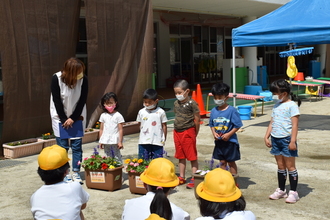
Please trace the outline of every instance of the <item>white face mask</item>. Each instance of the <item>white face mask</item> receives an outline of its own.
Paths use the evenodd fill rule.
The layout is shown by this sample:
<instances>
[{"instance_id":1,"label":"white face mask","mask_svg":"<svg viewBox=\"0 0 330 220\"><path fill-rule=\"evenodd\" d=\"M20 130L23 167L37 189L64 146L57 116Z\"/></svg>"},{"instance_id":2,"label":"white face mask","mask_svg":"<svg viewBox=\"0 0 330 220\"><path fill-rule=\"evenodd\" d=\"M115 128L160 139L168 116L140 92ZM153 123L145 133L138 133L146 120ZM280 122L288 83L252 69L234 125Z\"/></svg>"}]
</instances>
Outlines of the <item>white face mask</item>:
<instances>
[{"instance_id":1,"label":"white face mask","mask_svg":"<svg viewBox=\"0 0 330 220\"><path fill-rule=\"evenodd\" d=\"M274 95L272 96L273 102L278 103L282 102L283 100L284 99L279 99L279 96L278 95Z\"/></svg>"},{"instance_id":2,"label":"white face mask","mask_svg":"<svg viewBox=\"0 0 330 220\"><path fill-rule=\"evenodd\" d=\"M225 104L225 101L222 99L214 99L214 103L219 106L221 106Z\"/></svg>"},{"instance_id":3,"label":"white face mask","mask_svg":"<svg viewBox=\"0 0 330 220\"><path fill-rule=\"evenodd\" d=\"M176 97L179 101L183 101L186 97L183 95L185 94L187 90L182 94L180 95L176 95Z\"/></svg>"},{"instance_id":4,"label":"white face mask","mask_svg":"<svg viewBox=\"0 0 330 220\"><path fill-rule=\"evenodd\" d=\"M154 105L150 105L148 106L144 105L145 108L149 110L156 108L156 104L152 104Z\"/></svg>"}]
</instances>

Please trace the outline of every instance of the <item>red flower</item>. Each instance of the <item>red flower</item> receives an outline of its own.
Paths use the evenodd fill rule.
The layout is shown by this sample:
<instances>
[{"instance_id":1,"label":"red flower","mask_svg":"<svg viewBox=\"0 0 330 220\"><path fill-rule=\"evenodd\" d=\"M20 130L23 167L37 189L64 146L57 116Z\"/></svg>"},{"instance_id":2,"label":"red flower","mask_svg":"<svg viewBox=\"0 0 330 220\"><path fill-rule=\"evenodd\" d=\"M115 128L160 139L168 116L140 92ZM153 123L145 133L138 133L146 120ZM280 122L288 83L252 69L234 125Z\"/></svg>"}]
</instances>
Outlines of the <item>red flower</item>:
<instances>
[{"instance_id":1,"label":"red flower","mask_svg":"<svg viewBox=\"0 0 330 220\"><path fill-rule=\"evenodd\" d=\"M104 170L108 168L109 167L106 163L102 163L101 166L102 166L102 170Z\"/></svg>"}]
</instances>

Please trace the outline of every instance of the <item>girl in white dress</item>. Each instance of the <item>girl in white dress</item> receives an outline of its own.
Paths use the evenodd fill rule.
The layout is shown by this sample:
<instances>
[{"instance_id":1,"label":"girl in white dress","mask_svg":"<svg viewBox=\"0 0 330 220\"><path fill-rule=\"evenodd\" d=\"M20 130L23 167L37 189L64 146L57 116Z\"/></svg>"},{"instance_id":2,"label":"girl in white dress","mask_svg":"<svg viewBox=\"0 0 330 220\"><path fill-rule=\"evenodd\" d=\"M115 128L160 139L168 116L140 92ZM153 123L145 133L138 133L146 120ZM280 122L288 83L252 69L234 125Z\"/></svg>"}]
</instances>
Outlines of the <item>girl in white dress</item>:
<instances>
[{"instance_id":1,"label":"girl in white dress","mask_svg":"<svg viewBox=\"0 0 330 220\"><path fill-rule=\"evenodd\" d=\"M106 155L112 157L116 157L122 164L122 157L119 149L123 149L123 123L125 122L123 117L117 110L119 106L117 97L115 93L109 92L104 95L101 100L101 106L100 106L103 110L99 120L100 124L99 138L100 148L103 149Z\"/></svg>"}]
</instances>

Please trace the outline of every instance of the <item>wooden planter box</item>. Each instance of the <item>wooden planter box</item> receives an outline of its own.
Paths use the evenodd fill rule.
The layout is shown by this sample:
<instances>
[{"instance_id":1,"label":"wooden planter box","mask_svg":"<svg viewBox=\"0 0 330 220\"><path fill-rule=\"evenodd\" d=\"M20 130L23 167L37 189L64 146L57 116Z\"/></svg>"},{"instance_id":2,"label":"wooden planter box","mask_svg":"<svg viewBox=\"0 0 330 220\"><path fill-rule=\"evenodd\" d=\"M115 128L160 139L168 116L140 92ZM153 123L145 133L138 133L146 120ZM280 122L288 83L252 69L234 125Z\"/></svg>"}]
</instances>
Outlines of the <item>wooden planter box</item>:
<instances>
[{"instance_id":1,"label":"wooden planter box","mask_svg":"<svg viewBox=\"0 0 330 220\"><path fill-rule=\"evenodd\" d=\"M40 137L39 136L38 141L43 141L43 148L48 147L54 145L58 144L57 143L55 138L48 139L46 140L42 139L42 137Z\"/></svg>"},{"instance_id":2,"label":"wooden planter box","mask_svg":"<svg viewBox=\"0 0 330 220\"><path fill-rule=\"evenodd\" d=\"M93 127L93 131L90 131L86 132L85 130L84 136L82 138L82 142L83 144L97 141L98 139L99 133L99 129L94 129ZM88 130L90 129L85 129Z\"/></svg>"},{"instance_id":3,"label":"wooden planter box","mask_svg":"<svg viewBox=\"0 0 330 220\"><path fill-rule=\"evenodd\" d=\"M44 142L43 140L39 140L36 138L30 138L32 139L27 139L13 142L9 142L11 143L24 142L28 142L27 144L12 146L8 145L9 143L7 143L3 144L3 148L4 156L7 158L17 158L21 157L28 156L40 153L43 147Z\"/></svg>"},{"instance_id":4,"label":"wooden planter box","mask_svg":"<svg viewBox=\"0 0 330 220\"><path fill-rule=\"evenodd\" d=\"M138 122L136 121L132 121L130 122L125 122L123 125L123 135L127 135L137 133L141 132L140 131L140 127Z\"/></svg>"},{"instance_id":5,"label":"wooden planter box","mask_svg":"<svg viewBox=\"0 0 330 220\"><path fill-rule=\"evenodd\" d=\"M195 198L198 199L199 197L196 192L196 189L199 184L200 183L204 181L204 179L205 175L193 174L194 180L194 190Z\"/></svg>"},{"instance_id":6,"label":"wooden planter box","mask_svg":"<svg viewBox=\"0 0 330 220\"><path fill-rule=\"evenodd\" d=\"M129 186L130 192L136 194L140 194L144 195L148 192L147 191L144 186L144 183L141 181L140 176L141 173L136 173L128 172L129 182Z\"/></svg>"},{"instance_id":7,"label":"wooden planter box","mask_svg":"<svg viewBox=\"0 0 330 220\"><path fill-rule=\"evenodd\" d=\"M122 184L122 170L123 166L117 168L109 170L90 170L86 169L85 172L85 178L86 186L89 188L106 190L111 191L113 191L121 188Z\"/></svg>"}]
</instances>

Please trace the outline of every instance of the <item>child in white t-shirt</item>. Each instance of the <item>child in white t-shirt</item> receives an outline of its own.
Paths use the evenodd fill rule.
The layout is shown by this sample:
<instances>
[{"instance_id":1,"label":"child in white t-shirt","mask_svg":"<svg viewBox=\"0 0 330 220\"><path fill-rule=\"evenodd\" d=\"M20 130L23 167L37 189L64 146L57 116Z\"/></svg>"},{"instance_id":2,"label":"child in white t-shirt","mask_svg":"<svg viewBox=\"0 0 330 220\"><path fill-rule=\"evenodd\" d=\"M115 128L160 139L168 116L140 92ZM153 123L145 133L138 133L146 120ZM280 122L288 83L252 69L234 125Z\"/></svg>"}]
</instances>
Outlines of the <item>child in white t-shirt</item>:
<instances>
[{"instance_id":1,"label":"child in white t-shirt","mask_svg":"<svg viewBox=\"0 0 330 220\"><path fill-rule=\"evenodd\" d=\"M139 146L138 153L138 157L146 159L153 158L163 157L163 153L164 151L163 147L165 143L167 132L167 118L164 110L157 106L158 102L157 93L154 89L146 89L143 95L143 103L144 107L138 113L136 121L139 122L140 126Z\"/></svg>"},{"instance_id":2,"label":"child in white t-shirt","mask_svg":"<svg viewBox=\"0 0 330 220\"><path fill-rule=\"evenodd\" d=\"M117 97L115 93L109 92L104 95L101 100L101 107L104 111L101 115L99 120L100 124L99 138L100 148L104 148L104 151L107 156L114 157L118 158L122 163L122 157L119 149L123 149L123 123L125 122L123 117L117 110L119 106Z\"/></svg>"}]
</instances>

